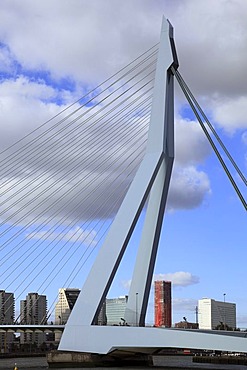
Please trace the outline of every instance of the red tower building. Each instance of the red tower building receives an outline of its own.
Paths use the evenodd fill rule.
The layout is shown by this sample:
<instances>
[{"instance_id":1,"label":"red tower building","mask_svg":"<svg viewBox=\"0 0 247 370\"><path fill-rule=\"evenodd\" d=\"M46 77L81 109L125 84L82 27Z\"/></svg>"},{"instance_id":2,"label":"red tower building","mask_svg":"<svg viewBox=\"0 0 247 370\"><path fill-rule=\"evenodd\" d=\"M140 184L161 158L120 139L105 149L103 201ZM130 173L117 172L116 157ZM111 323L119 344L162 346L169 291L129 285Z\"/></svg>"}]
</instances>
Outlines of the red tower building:
<instances>
[{"instance_id":1,"label":"red tower building","mask_svg":"<svg viewBox=\"0 0 247 370\"><path fill-rule=\"evenodd\" d=\"M171 327L172 325L171 301L171 282L169 281L155 281L155 326L160 327L160 326Z\"/></svg>"}]
</instances>

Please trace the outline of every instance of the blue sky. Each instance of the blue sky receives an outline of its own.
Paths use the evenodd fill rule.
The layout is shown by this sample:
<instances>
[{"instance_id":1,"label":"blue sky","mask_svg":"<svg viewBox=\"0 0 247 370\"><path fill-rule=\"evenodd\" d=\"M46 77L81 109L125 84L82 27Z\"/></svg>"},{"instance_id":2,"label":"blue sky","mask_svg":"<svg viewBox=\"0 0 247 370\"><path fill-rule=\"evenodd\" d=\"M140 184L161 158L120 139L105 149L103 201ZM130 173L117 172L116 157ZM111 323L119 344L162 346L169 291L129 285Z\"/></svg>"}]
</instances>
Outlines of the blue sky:
<instances>
[{"instance_id":1,"label":"blue sky","mask_svg":"<svg viewBox=\"0 0 247 370\"><path fill-rule=\"evenodd\" d=\"M145 0L125 1L115 0L95 1L61 0L35 2L28 0L3 0L1 4L0 27L0 146L2 150L42 123L46 121L154 44L158 42L163 13L174 26L175 40L180 65L179 70L209 117L214 126L245 175L247 171L247 78L244 70L247 60L246 48L247 30L247 3L243 0L224 0L201 2L194 0L173 1ZM194 310L198 299L206 296L221 301L225 292L226 299L237 304L238 326L247 328L247 296L244 289L247 274L245 266L246 260L246 213L215 156L210 149L200 129L180 92L176 86L176 118L175 122L176 138L176 160L154 276L173 280L173 322L179 321L185 316L193 322L195 318ZM110 294L114 296L128 294L127 288L131 275L130 265L139 234L139 228L131 242L132 250L127 253ZM80 287L97 253L97 246L84 266L83 272L74 282L74 286ZM54 299L59 287L59 281L47 291L49 303ZM246 199L246 190L233 169L232 173ZM67 233L85 232L78 219L78 224ZM32 285L20 296L21 300L36 285ZM96 228L97 220L93 220L90 228ZM153 310L151 302L149 316L151 321ZM28 246L32 229L24 245ZM16 290L12 283L8 290ZM0 288L5 289L5 282Z\"/></svg>"}]
</instances>

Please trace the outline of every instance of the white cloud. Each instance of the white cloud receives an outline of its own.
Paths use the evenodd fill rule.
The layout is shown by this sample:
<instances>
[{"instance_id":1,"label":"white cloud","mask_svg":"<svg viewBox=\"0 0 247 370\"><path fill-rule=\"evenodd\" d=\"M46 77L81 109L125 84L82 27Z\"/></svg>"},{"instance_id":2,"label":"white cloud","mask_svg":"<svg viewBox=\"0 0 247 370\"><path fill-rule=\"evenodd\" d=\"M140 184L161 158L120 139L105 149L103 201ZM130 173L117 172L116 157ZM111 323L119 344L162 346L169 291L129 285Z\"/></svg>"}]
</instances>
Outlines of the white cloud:
<instances>
[{"instance_id":1,"label":"white cloud","mask_svg":"<svg viewBox=\"0 0 247 370\"><path fill-rule=\"evenodd\" d=\"M205 172L197 170L195 166L184 167L176 166L173 172L171 180L171 185L170 190L168 196L168 207L170 210L183 209L190 209L195 208L202 204L205 199L205 197L211 193L210 182L208 176Z\"/></svg>"},{"instance_id":2,"label":"white cloud","mask_svg":"<svg viewBox=\"0 0 247 370\"><path fill-rule=\"evenodd\" d=\"M60 92L50 86L46 85L43 81L30 81L26 76L19 76L18 78L14 79L5 80L0 83L0 130L1 134L0 145L1 150L4 149L34 129L39 125L46 121L61 111L62 107L51 101L62 97L64 92Z\"/></svg>"},{"instance_id":3,"label":"white cloud","mask_svg":"<svg viewBox=\"0 0 247 370\"><path fill-rule=\"evenodd\" d=\"M168 197L168 208L172 210L181 209L191 209L197 207L204 202L207 196L211 194L210 180L207 174L203 170L198 170L197 166L205 161L211 152L209 144L198 122L177 118L175 126L175 160Z\"/></svg>"},{"instance_id":4,"label":"white cloud","mask_svg":"<svg viewBox=\"0 0 247 370\"><path fill-rule=\"evenodd\" d=\"M44 222L46 218L59 212L61 218L67 215L67 219L107 218L115 214L133 175L124 180L121 173L124 164L129 164L128 171L135 164L129 154L129 148L140 142L134 136L132 145L126 135L126 130L117 130L118 134L115 141L109 141L109 135L103 132L104 126L98 126L97 134L103 133L99 142L96 139L94 126L87 128L86 139L82 136L81 129L82 125L76 125L73 132L69 137L63 129L60 134L54 137L49 134L46 141L39 148L37 141L34 154L26 157L18 156L18 164L11 174L1 181L8 180L8 184L1 189L9 193L3 196L3 202L8 197L8 205L13 206L11 211L18 212L12 221L18 221L19 216L24 217L24 220L32 219L43 212L43 217L36 222ZM171 209L193 208L201 204L206 195L210 193L210 185L206 174L198 170L193 165L186 167L187 163L198 163L206 157L209 150L200 130L195 122L188 122L180 119L177 128L177 137L181 131L182 141L178 138L177 159L171 184L171 190L169 196L169 205ZM0 85L0 97L2 105L0 112L0 118L9 117L7 127L0 127L4 144L10 140L15 132L17 136L30 130L34 118L40 115L44 120L49 118L48 113L58 111L56 104L43 102L44 98L59 94L56 90L41 83L30 83L24 78L20 78L15 81L7 81ZM19 108L18 115L8 115L7 112L14 110L14 106ZM12 87L14 94L4 95L4 88L8 94ZM82 108L79 114L86 113L86 109ZM5 208L5 215L7 216L11 213ZM9 189L16 184L17 185L13 190ZM55 150L50 156L51 148ZM76 201L79 195L81 202ZM30 110L26 107L31 103ZM113 179L118 175L117 181ZM27 173L29 178L24 177ZM54 220L58 219L54 215ZM32 186L27 185L31 182Z\"/></svg>"},{"instance_id":5,"label":"white cloud","mask_svg":"<svg viewBox=\"0 0 247 370\"><path fill-rule=\"evenodd\" d=\"M192 121L178 117L175 123L175 160L178 165L195 165L202 162L208 157L211 152L210 146L202 129L197 121Z\"/></svg>"},{"instance_id":6,"label":"white cloud","mask_svg":"<svg viewBox=\"0 0 247 370\"><path fill-rule=\"evenodd\" d=\"M51 230L44 230L37 232L31 232L26 234L26 238L28 239L41 240L53 241L57 240L62 241L67 241L71 243L79 242L84 244L85 245L95 246L97 242L95 238L97 233L93 230L84 230L78 226L74 227L76 228L70 230L66 232L59 232Z\"/></svg>"},{"instance_id":7,"label":"white cloud","mask_svg":"<svg viewBox=\"0 0 247 370\"><path fill-rule=\"evenodd\" d=\"M179 271L179 272L163 274L155 274L154 279L155 280L160 280L171 281L173 286L177 287L180 286L185 287L191 285L198 284L200 279L199 278L198 276L194 275L193 275L189 272Z\"/></svg>"},{"instance_id":8,"label":"white cloud","mask_svg":"<svg viewBox=\"0 0 247 370\"><path fill-rule=\"evenodd\" d=\"M185 2L181 2L172 15L171 19L175 27L175 32L181 68L184 76L188 76L189 84L194 87L194 92L199 93L204 96L210 94L217 93L224 96L231 96L241 94L246 91L245 86L246 82L246 78L243 74L244 65L246 65L247 54L245 45L247 38L246 22L247 6L246 2L239 0L229 1L225 0L201 2L194 0L190 0Z\"/></svg>"},{"instance_id":9,"label":"white cloud","mask_svg":"<svg viewBox=\"0 0 247 370\"><path fill-rule=\"evenodd\" d=\"M149 1L138 1L134 3L128 1L124 3L118 1L114 2L107 0L103 3L97 0L92 3L85 1L78 2L74 0L70 1L64 0L62 5L60 1L36 3L26 0L21 5L14 0L11 7L6 3L2 3L1 22L0 29L4 35L4 41L8 43L14 55L25 68L38 69L42 68L51 71L52 75L58 78L68 76L85 81L96 81L113 69L117 68L134 55L136 46L143 51L153 38L152 34L148 38L148 31L153 29L146 16L146 11L151 9ZM133 37L137 32L141 35L144 31L149 40L138 40ZM136 22L133 14L141 20ZM99 63L99 56L104 63ZM155 32L159 34L159 28ZM117 19L117 24L113 22ZM131 45L128 40L132 40Z\"/></svg>"},{"instance_id":10,"label":"white cloud","mask_svg":"<svg viewBox=\"0 0 247 370\"><path fill-rule=\"evenodd\" d=\"M12 56L7 48L7 47L2 46L4 47L0 47L0 69L2 73L14 73L13 56Z\"/></svg>"},{"instance_id":11,"label":"white cloud","mask_svg":"<svg viewBox=\"0 0 247 370\"><path fill-rule=\"evenodd\" d=\"M214 107L213 111L214 119L220 127L224 128L225 131L231 134L235 132L238 129L247 129L247 96L240 96L233 99L226 99L214 102Z\"/></svg>"},{"instance_id":12,"label":"white cloud","mask_svg":"<svg viewBox=\"0 0 247 370\"><path fill-rule=\"evenodd\" d=\"M246 43L247 37L246 23L247 3L240 0L229 1L225 0L201 2L196 0L176 1L176 5L169 1L138 0L134 2L130 0L121 1L104 0L94 0L94 2L70 0L33 2L29 0L18 1L14 0L10 3L6 0L1 3L0 29L3 42L7 43L12 53L24 68L49 70L56 78L70 76L77 81L98 81L115 71L153 44L157 42L159 36L161 19L163 14L169 18L175 29L175 38L182 72L195 92L201 95L216 93L225 96L242 94L246 92L246 78L243 72L247 59Z\"/></svg>"}]
</instances>

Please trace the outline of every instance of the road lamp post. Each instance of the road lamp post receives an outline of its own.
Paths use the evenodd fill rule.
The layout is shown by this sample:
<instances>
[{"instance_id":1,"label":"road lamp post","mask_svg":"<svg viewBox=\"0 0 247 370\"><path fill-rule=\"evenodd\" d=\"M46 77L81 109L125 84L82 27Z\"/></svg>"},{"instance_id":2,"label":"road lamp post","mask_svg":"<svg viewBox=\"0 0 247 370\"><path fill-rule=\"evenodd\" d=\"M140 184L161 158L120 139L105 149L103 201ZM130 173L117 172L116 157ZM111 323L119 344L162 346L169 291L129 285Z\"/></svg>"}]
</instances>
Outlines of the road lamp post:
<instances>
[{"instance_id":1,"label":"road lamp post","mask_svg":"<svg viewBox=\"0 0 247 370\"><path fill-rule=\"evenodd\" d=\"M225 303L225 299L226 293L223 294L224 298L224 330L226 330L226 314Z\"/></svg>"},{"instance_id":2,"label":"road lamp post","mask_svg":"<svg viewBox=\"0 0 247 370\"><path fill-rule=\"evenodd\" d=\"M136 326L140 326L138 324L138 293L136 293Z\"/></svg>"}]
</instances>

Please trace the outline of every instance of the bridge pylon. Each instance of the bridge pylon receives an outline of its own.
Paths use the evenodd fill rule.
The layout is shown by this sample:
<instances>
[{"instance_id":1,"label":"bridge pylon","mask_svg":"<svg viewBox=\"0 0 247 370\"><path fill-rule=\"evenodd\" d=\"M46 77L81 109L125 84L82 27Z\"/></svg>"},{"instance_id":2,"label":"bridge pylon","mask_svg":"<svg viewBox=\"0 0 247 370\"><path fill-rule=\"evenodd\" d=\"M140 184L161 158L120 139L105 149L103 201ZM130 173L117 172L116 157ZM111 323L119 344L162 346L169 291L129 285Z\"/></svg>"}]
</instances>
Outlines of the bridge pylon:
<instances>
[{"instance_id":1,"label":"bridge pylon","mask_svg":"<svg viewBox=\"0 0 247 370\"><path fill-rule=\"evenodd\" d=\"M148 301L160 235L166 203L174 156L174 98L173 73L178 67L178 63L173 36L173 29L169 21L163 17L156 71L151 114L146 153L123 201L92 267L65 327L58 350L106 354L116 350L121 350L130 352L151 353L160 348L169 347L214 349L232 351L245 351L246 339L220 335L212 335L204 333L144 327ZM145 219L132 279L125 316L125 320L131 326L96 326L98 316L137 222L146 203ZM138 308L136 303L138 293Z\"/></svg>"}]
</instances>

